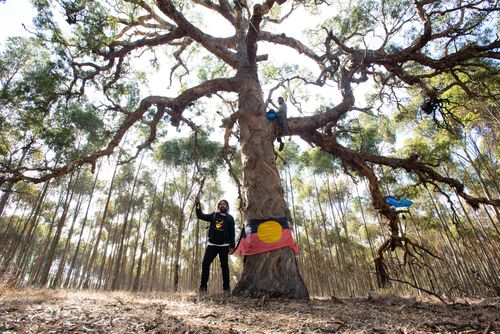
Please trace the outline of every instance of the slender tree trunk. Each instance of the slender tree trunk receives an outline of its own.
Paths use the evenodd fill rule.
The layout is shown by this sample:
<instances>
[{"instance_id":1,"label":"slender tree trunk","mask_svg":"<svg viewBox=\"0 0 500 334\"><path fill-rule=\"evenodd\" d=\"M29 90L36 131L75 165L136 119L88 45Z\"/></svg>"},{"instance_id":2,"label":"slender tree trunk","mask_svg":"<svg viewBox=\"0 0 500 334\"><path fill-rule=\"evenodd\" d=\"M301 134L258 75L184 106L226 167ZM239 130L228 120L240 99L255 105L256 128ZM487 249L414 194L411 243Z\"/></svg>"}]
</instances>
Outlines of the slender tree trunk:
<instances>
[{"instance_id":1,"label":"slender tree trunk","mask_svg":"<svg viewBox=\"0 0 500 334\"><path fill-rule=\"evenodd\" d=\"M95 239L93 249L87 265L86 266L86 270L83 271L86 272L86 277L83 281L83 288L88 288L89 281L93 266L98 255L98 249L100 242L102 233L107 217L109 211L110 201L112 196L116 174L118 169L119 163L121 157L120 153L117 158L110 185L104 208L102 217L99 226L99 230ZM108 235L108 241L110 236ZM106 245L107 248L107 242Z\"/></svg>"},{"instance_id":2,"label":"slender tree trunk","mask_svg":"<svg viewBox=\"0 0 500 334\"><path fill-rule=\"evenodd\" d=\"M347 280L348 285L350 289L349 294L351 296L353 295L354 291L358 289L358 283L357 276L359 275L354 275L355 270L354 266L356 263L356 258L352 246L352 241L349 232L347 224L347 219L346 210L341 203L343 203L341 193L338 187L337 183L333 182L334 188L338 202L338 209L340 217L340 221L344 230L346 242L346 247L348 254L348 256L345 262L348 262L349 267L345 271L350 274Z\"/></svg>"},{"instance_id":3,"label":"slender tree trunk","mask_svg":"<svg viewBox=\"0 0 500 334\"><path fill-rule=\"evenodd\" d=\"M74 273L73 278L67 286L76 288L81 289L86 275L86 271L92 251L92 246L89 240L95 240L97 233L97 219L93 219L95 220L91 220L91 224L89 228L89 234L87 238L83 242L83 249L80 258L75 262L76 268L74 269L75 275Z\"/></svg>"},{"instance_id":4,"label":"slender tree trunk","mask_svg":"<svg viewBox=\"0 0 500 334\"><path fill-rule=\"evenodd\" d=\"M85 229L89 211L92 202L95 189L99 175L100 169L103 162L100 162L97 169L94 180L89 197L87 206L84 218L81 225L81 228L77 244L75 248L69 269L65 281L64 286L68 287L69 285L70 278L74 268L77 256L79 251L84 230Z\"/></svg>"},{"instance_id":5,"label":"slender tree trunk","mask_svg":"<svg viewBox=\"0 0 500 334\"><path fill-rule=\"evenodd\" d=\"M125 237L129 221L128 218L132 205L134 195L137 184L138 177L140 173L144 156L144 154L142 154L134 179L131 191L130 198L128 202L121 234L119 247L112 278L111 289L115 290L119 289L121 285L120 276L120 272L122 268L123 262L122 264L122 260L124 249L124 245Z\"/></svg>"},{"instance_id":6,"label":"slender tree trunk","mask_svg":"<svg viewBox=\"0 0 500 334\"><path fill-rule=\"evenodd\" d=\"M11 181L7 181L5 187L1 189L3 192L2 196L0 198L0 217L2 217L4 213L5 208L7 204L7 202L12 192L12 190L14 183Z\"/></svg>"},{"instance_id":7,"label":"slender tree trunk","mask_svg":"<svg viewBox=\"0 0 500 334\"><path fill-rule=\"evenodd\" d=\"M102 285L104 290L111 288L112 278L113 269L116 262L117 251L118 247L118 241L120 237L118 228L112 228L112 223L110 226L110 233L108 233L108 236L104 250L101 256L101 263L99 269L97 288L100 289ZM120 215L116 217L117 223L120 219ZM108 249L110 242L111 244L111 249L109 252ZM105 277L105 279L102 278Z\"/></svg>"},{"instance_id":8,"label":"slender tree trunk","mask_svg":"<svg viewBox=\"0 0 500 334\"><path fill-rule=\"evenodd\" d=\"M195 289L200 277L199 278L200 266L200 224L199 219L196 219L195 228L195 237L194 235L195 241L194 247L193 262L193 272L191 284Z\"/></svg>"},{"instance_id":9,"label":"slender tree trunk","mask_svg":"<svg viewBox=\"0 0 500 334\"><path fill-rule=\"evenodd\" d=\"M82 201L83 194L80 194L77 203L73 217L72 223L67 237L64 250L61 256L57 272L55 277L51 284L51 288L56 288L60 285L66 263L67 254L71 243L71 239L73 235L74 227L77 219L80 212Z\"/></svg>"},{"instance_id":10,"label":"slender tree trunk","mask_svg":"<svg viewBox=\"0 0 500 334\"><path fill-rule=\"evenodd\" d=\"M46 258L52 236L52 232L55 226L56 226L57 216L60 207L64 206L64 199L65 189L61 188L59 197L57 201L57 205L50 221L50 226L48 232L46 233L45 244L41 247L41 251L37 258L35 262L34 268L31 273L28 285L32 284L39 285L40 283L40 279L42 272L41 273L44 263L46 262Z\"/></svg>"},{"instance_id":11,"label":"slender tree trunk","mask_svg":"<svg viewBox=\"0 0 500 334\"><path fill-rule=\"evenodd\" d=\"M291 213L292 214L291 221L291 226L294 236L294 237L298 244L300 244L299 240L301 239L301 236L299 232L299 224L297 216L296 207L295 196L294 192L293 181L291 171L289 165L286 169L288 176L290 193L291 205L292 208ZM299 264L299 268L305 268L304 260L304 256L301 254L299 254L298 259Z\"/></svg>"},{"instance_id":12,"label":"slender tree trunk","mask_svg":"<svg viewBox=\"0 0 500 334\"><path fill-rule=\"evenodd\" d=\"M292 219L291 226L295 236L298 240L300 236L299 233L297 218L295 200L294 194L293 181L290 169L288 166L287 170L289 183L290 192L290 196L292 208L291 212L292 214L291 221ZM299 260L300 262L300 258L299 256Z\"/></svg>"},{"instance_id":13,"label":"slender tree trunk","mask_svg":"<svg viewBox=\"0 0 500 334\"><path fill-rule=\"evenodd\" d=\"M156 269L157 265L157 261L158 249L160 248L157 243L160 243L160 239L159 234L157 229L156 228L153 243L153 250L149 255L149 259L146 272L146 277L145 284L146 290L150 291L153 290L153 280L154 282L153 276L157 275L153 271ZM161 264L161 259L160 262Z\"/></svg>"},{"instance_id":14,"label":"slender tree trunk","mask_svg":"<svg viewBox=\"0 0 500 334\"><path fill-rule=\"evenodd\" d=\"M493 198L482 176L481 170L476 166L476 164L470 155L466 147L464 150L468 161L473 168L478 178L480 184L486 197L490 200L494 199ZM497 221L500 221L500 213L497 207L493 206L496 215ZM498 196L499 191L498 188L496 190ZM495 182L494 183L496 187L498 187Z\"/></svg>"},{"instance_id":15,"label":"slender tree trunk","mask_svg":"<svg viewBox=\"0 0 500 334\"><path fill-rule=\"evenodd\" d=\"M1 189L3 192L2 196L0 198L0 217L2 217L7 204L7 202L12 192L12 191L14 184L12 181L8 181L6 182L5 183L5 187ZM33 141L32 141L22 148L22 154L16 166L16 168L17 168L21 167L28 152L32 145Z\"/></svg>"},{"instance_id":16,"label":"slender tree trunk","mask_svg":"<svg viewBox=\"0 0 500 334\"><path fill-rule=\"evenodd\" d=\"M163 289L164 291L167 287L167 276L169 273L168 259L171 252L170 246L171 242L171 230L167 228L165 239L161 238L163 242L164 246L164 256L163 254L164 269L161 280L162 281Z\"/></svg>"},{"instance_id":17,"label":"slender tree trunk","mask_svg":"<svg viewBox=\"0 0 500 334\"><path fill-rule=\"evenodd\" d=\"M319 292L317 279L316 275L320 270L320 266L318 262L320 258L317 256L316 243L311 243L311 239L315 240L313 236L312 238L309 234L313 234L314 226L310 223L313 219L311 215L311 219L303 224L306 239L307 243L307 250L309 258L309 271L308 269L309 277L309 283L311 287L311 291L315 294Z\"/></svg>"},{"instance_id":18,"label":"slender tree trunk","mask_svg":"<svg viewBox=\"0 0 500 334\"><path fill-rule=\"evenodd\" d=\"M135 253L130 248L136 248L132 245L133 241L131 239L132 231L136 228L133 226L135 214L135 205L132 210L129 226L126 233L123 258L122 259L123 266L122 267L120 281L122 282L121 289L129 289L129 284L130 286L132 280L133 268L129 268L135 266L135 259L130 253ZM141 217L139 215L139 219L138 223L140 224ZM139 230L137 230L137 234L139 234ZM143 209L139 213L140 215ZM137 197L140 198L140 196Z\"/></svg>"},{"instance_id":19,"label":"slender tree trunk","mask_svg":"<svg viewBox=\"0 0 500 334\"><path fill-rule=\"evenodd\" d=\"M332 273L334 271L333 268L335 262L333 257L332 252L333 247L328 237L327 218L326 214L322 206L321 199L320 190L318 186L317 181L315 176L313 176L316 194L317 207L320 214L320 217L315 220L321 223L322 229L318 233L319 235L317 239L319 240L322 250L323 255L322 257L324 264L323 268L328 269L323 271L323 275L328 275L328 272ZM322 279L320 282L323 286L326 282L328 292L327 295L334 295L335 293L333 288L331 285L331 280L327 279ZM321 236L321 231L324 233ZM326 253L326 258L323 257ZM330 196L330 194L327 195Z\"/></svg>"},{"instance_id":20,"label":"slender tree trunk","mask_svg":"<svg viewBox=\"0 0 500 334\"><path fill-rule=\"evenodd\" d=\"M174 275L175 261L175 256L170 256L169 259L169 282L172 288L172 291L174 291L174 287L173 283L174 279L173 280ZM171 244L170 247L171 247L170 251L172 252L174 247L174 242L173 237L170 243Z\"/></svg>"},{"instance_id":21,"label":"slender tree trunk","mask_svg":"<svg viewBox=\"0 0 500 334\"><path fill-rule=\"evenodd\" d=\"M368 229L365 215L363 206L359 192L357 185L355 185L357 196L358 202L360 207L360 211L363 223L364 228L367 235L367 239L372 257L372 260L374 260L376 256L374 245Z\"/></svg>"},{"instance_id":22,"label":"slender tree trunk","mask_svg":"<svg viewBox=\"0 0 500 334\"><path fill-rule=\"evenodd\" d=\"M8 249L7 245L10 238L11 239L10 235L18 230L16 225L20 225L15 223L16 219L16 214L18 210L20 202L21 201L17 201L16 206L6 225L5 229L2 231L0 239L0 245L4 245L4 249L0 250L0 255L2 258L6 255L5 253ZM25 204L22 208L21 210L22 212L20 216L17 220L22 221L25 215L26 211L28 207L28 204Z\"/></svg>"},{"instance_id":23,"label":"slender tree trunk","mask_svg":"<svg viewBox=\"0 0 500 334\"><path fill-rule=\"evenodd\" d=\"M15 217L15 213L16 214L19 207L20 201L16 201L14 209L11 215L9 220L8 221L6 225L5 223L5 228L0 233L0 244L4 244L2 242L5 236L11 228L11 225L13 221L13 217ZM0 214L0 218L2 217Z\"/></svg>"},{"instance_id":24,"label":"slender tree trunk","mask_svg":"<svg viewBox=\"0 0 500 334\"><path fill-rule=\"evenodd\" d=\"M72 184L73 172L68 183L68 188L66 194L66 199L63 206L63 211L57 225L55 234L53 239L48 253L47 260L43 267L42 274L40 281L40 285L43 286L47 285L49 278L50 269L52 266L55 256L56 251L66 219L70 204L74 194L74 182ZM77 172L77 177L75 183L78 182L78 178L80 171L79 169Z\"/></svg>"},{"instance_id":25,"label":"slender tree trunk","mask_svg":"<svg viewBox=\"0 0 500 334\"><path fill-rule=\"evenodd\" d=\"M483 170L489 178L493 181L497 179L497 173L498 167L496 162L495 155L490 152L490 156L486 158L486 154L482 153L476 142L469 133L469 140L472 145L477 156L477 159L480 165L478 166L477 170ZM500 196L500 185L496 182L492 182L492 186L495 190L497 196ZM463 149L466 150L467 146ZM493 166L490 165L493 164Z\"/></svg>"},{"instance_id":26,"label":"slender tree trunk","mask_svg":"<svg viewBox=\"0 0 500 334\"><path fill-rule=\"evenodd\" d=\"M142 208L140 212L139 211L139 216L137 230L136 237L133 243L134 244L129 247L133 247L133 249L130 260L131 261L128 274L126 278L127 284L127 288L128 290L132 290L132 286L134 281L134 272L137 253L138 247L139 249L140 233L140 228L142 221Z\"/></svg>"},{"instance_id":27,"label":"slender tree trunk","mask_svg":"<svg viewBox=\"0 0 500 334\"><path fill-rule=\"evenodd\" d=\"M343 214L340 208L341 204L337 206L333 197L330 190L330 183L328 180L328 192L330 208L331 214L334 219L334 224L333 228L336 240L335 245L336 256L338 271L340 273L347 273L346 253L340 232L339 224L344 218ZM341 284L342 288L347 290L349 278L344 274L335 281L342 283ZM335 216L334 207L337 212L338 220L339 221L335 220ZM340 203L341 200L337 191L337 199Z\"/></svg>"},{"instance_id":28,"label":"slender tree trunk","mask_svg":"<svg viewBox=\"0 0 500 334\"><path fill-rule=\"evenodd\" d=\"M9 255L3 263L3 267L0 271L0 278L7 272L12 261L17 254L18 256L18 250L21 245L23 250L30 246L29 243L29 237L27 237L32 235L31 231L35 230L38 219L41 212L43 202L47 193L49 186L49 181L44 183L43 188L38 197L34 208L31 214L28 216L21 232L19 240L11 247L11 251ZM24 254L26 251L21 250L20 254ZM23 246L23 237L25 242ZM25 236L25 234L28 229L28 231Z\"/></svg>"},{"instance_id":29,"label":"slender tree trunk","mask_svg":"<svg viewBox=\"0 0 500 334\"><path fill-rule=\"evenodd\" d=\"M184 221L183 214L181 211L179 214L180 220L177 225L177 231L176 246L175 250L174 271L174 292L178 291L179 280L180 264L180 259L182 236L182 232L184 228Z\"/></svg>"},{"instance_id":30,"label":"slender tree trunk","mask_svg":"<svg viewBox=\"0 0 500 334\"><path fill-rule=\"evenodd\" d=\"M160 266L160 273L161 271L161 267L163 267L161 257L161 249L160 252L160 259L159 264L157 264L158 254L158 248L160 248L163 243L163 238L164 230L163 226L164 218L164 210L167 192L167 184L168 186L167 178L167 169L165 169L165 174L162 194L159 211L157 218L153 225L154 232L153 245L153 251L150 255L150 260L147 267L146 274L146 278L144 286L146 290L152 290L153 283L153 276L156 281L156 271ZM168 252L168 242L165 247L165 252ZM170 229L167 229L167 234L170 235ZM162 280L162 286L165 282L163 280L166 277L163 277Z\"/></svg>"},{"instance_id":31,"label":"slender tree trunk","mask_svg":"<svg viewBox=\"0 0 500 334\"><path fill-rule=\"evenodd\" d=\"M149 226L149 224L152 218L152 214L156 197L156 187L155 185L154 195L153 193L153 198L151 201L150 209L147 216L142 238L142 242L141 242L139 259L138 261L136 273L134 279L132 289L134 291L138 291L140 278L142 267L142 263L144 251L146 237L147 235L147 230Z\"/></svg>"},{"instance_id":32,"label":"slender tree trunk","mask_svg":"<svg viewBox=\"0 0 500 334\"><path fill-rule=\"evenodd\" d=\"M452 251L452 257L454 262L456 266L456 271L460 279L462 284L467 285L467 280L468 282L467 276L464 269L458 253L458 250L454 248L456 247L452 241L452 237L450 236L450 232L445 220L441 215L441 213L437 206L433 197L431 193L427 190L430 199L433 206L438 217L438 220L441 224L442 230L445 236L451 251Z\"/></svg>"},{"instance_id":33,"label":"slender tree trunk","mask_svg":"<svg viewBox=\"0 0 500 334\"><path fill-rule=\"evenodd\" d=\"M186 168L183 172L181 180L184 184L180 188L178 184L175 186L177 190L176 193L179 198L178 217L177 232L176 245L174 263L174 292L178 291L180 277L181 271L180 262L180 258L182 250L182 235L185 228L186 219L185 216L185 210L187 202L194 188L194 182L189 182L189 180L187 179L194 180L196 170L193 168L193 174L190 179L188 176L188 169ZM174 184L176 184L175 179L174 180Z\"/></svg>"},{"instance_id":34,"label":"slender tree trunk","mask_svg":"<svg viewBox=\"0 0 500 334\"><path fill-rule=\"evenodd\" d=\"M105 271L105 267L107 263L106 260L108 256L108 249L110 242L113 242L116 234L116 229L112 229L110 226L107 236L106 240L101 256L101 260L98 267L94 264L95 270L94 270L97 274L96 289L100 289L101 285L104 285L106 288L107 281L103 283L103 276ZM113 252L114 251L113 246L112 246L110 258L112 258Z\"/></svg>"}]
</instances>

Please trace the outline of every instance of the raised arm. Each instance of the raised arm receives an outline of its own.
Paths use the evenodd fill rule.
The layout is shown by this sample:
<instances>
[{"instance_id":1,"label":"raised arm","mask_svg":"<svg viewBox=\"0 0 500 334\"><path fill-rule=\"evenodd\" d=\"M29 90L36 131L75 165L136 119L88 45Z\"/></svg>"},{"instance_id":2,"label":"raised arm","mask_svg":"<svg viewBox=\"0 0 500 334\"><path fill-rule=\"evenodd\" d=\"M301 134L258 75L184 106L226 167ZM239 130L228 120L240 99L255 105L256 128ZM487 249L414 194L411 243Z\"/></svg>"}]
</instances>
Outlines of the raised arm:
<instances>
[{"instance_id":1,"label":"raised arm","mask_svg":"<svg viewBox=\"0 0 500 334\"><path fill-rule=\"evenodd\" d=\"M198 195L197 197L196 195L195 200L196 214L197 218L211 223L213 215L211 214L204 214L201 209L200 199Z\"/></svg>"}]
</instances>

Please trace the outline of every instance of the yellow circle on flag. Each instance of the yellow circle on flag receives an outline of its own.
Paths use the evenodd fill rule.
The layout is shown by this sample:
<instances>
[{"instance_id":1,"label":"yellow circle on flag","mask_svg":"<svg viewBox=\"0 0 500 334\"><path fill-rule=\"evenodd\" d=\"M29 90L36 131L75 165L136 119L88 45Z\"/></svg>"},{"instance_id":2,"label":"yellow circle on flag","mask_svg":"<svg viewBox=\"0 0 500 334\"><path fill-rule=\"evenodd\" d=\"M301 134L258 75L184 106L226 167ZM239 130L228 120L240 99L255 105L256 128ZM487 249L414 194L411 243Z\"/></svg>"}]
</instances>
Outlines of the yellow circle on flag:
<instances>
[{"instance_id":1,"label":"yellow circle on flag","mask_svg":"<svg viewBox=\"0 0 500 334\"><path fill-rule=\"evenodd\" d=\"M273 243L277 241L281 238L282 233L282 229L281 224L275 221L267 221L263 223L261 223L258 227L257 234L260 240L264 242L265 243Z\"/></svg>"}]
</instances>

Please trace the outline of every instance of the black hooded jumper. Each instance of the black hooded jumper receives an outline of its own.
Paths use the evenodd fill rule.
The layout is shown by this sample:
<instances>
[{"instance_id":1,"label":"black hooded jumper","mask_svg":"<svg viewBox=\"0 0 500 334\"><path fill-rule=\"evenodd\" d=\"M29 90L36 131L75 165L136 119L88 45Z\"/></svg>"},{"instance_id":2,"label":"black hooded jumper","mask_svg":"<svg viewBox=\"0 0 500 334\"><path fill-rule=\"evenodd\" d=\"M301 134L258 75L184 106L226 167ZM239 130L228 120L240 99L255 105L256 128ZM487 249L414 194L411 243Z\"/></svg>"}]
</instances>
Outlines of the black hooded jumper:
<instances>
[{"instance_id":1,"label":"black hooded jumper","mask_svg":"<svg viewBox=\"0 0 500 334\"><path fill-rule=\"evenodd\" d=\"M229 249L234 249L235 245L235 226L234 219L229 213L213 212L210 214L204 214L201 210L200 205L196 205L196 212L197 218L209 222L210 224L208 228L208 243L202 263L202 271L200 287L200 291L206 291L209 277L210 267L211 264L217 255L219 255L221 265L223 280L223 289L229 291L230 287L229 282L229 268L228 263Z\"/></svg>"}]
</instances>

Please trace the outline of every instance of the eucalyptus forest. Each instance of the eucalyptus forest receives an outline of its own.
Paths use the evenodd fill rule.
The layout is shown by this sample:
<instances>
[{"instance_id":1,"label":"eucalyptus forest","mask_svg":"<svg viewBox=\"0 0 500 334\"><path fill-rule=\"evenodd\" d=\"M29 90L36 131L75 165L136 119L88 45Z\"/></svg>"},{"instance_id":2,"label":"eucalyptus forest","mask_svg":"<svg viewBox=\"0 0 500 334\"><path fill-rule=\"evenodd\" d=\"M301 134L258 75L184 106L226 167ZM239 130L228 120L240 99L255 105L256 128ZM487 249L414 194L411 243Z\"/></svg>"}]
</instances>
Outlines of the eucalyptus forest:
<instances>
[{"instance_id":1,"label":"eucalyptus forest","mask_svg":"<svg viewBox=\"0 0 500 334\"><path fill-rule=\"evenodd\" d=\"M337 314L363 297L383 303L389 295L429 298L443 305L464 305L463 298L493 298L496 302L473 320L421 325L412 324L414 332L479 330L489 333L500 320L495 314L500 294L500 149L500 2L496 0L230 0L31 0L36 13L24 36L9 36L0 46L0 296L24 290L45 293L130 293L134 296L194 294L198 288L207 236L206 223L196 218L194 198L200 194L204 210L211 212L222 197L228 200L238 233L255 220L285 220L299 249L297 254L287 247L252 255L230 257L232 301L247 312L245 298L278 314L282 311L273 299L289 301L290 310L302 310L304 300L326 300ZM147 325L110 329L118 331L211 332L210 328L178 322L175 328L162 315L165 303ZM323 326L303 324L306 332L373 330L340 318ZM217 302L223 285L218 261L211 268L209 289ZM288 114L283 126L266 112L279 109L277 97L284 97ZM254 330L229 326L220 332L250 332ZM0 330L21 330L15 325L5 326L0 314ZM359 320L363 312L344 316ZM277 146L276 138L280 136L285 148ZM312 314L323 321L327 315Z\"/></svg>"}]
</instances>

